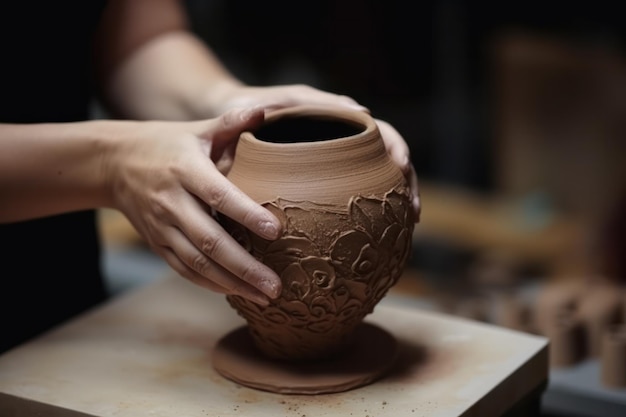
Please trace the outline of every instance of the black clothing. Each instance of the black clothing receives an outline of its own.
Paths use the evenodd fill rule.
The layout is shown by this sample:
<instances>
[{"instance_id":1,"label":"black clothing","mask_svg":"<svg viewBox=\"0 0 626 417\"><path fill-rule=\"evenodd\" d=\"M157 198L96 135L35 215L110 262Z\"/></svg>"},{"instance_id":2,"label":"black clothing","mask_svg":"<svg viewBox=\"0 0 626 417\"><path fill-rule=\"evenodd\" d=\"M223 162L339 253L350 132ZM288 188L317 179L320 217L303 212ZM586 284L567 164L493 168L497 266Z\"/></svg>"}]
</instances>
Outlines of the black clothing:
<instances>
[{"instance_id":1,"label":"black clothing","mask_svg":"<svg viewBox=\"0 0 626 417\"><path fill-rule=\"evenodd\" d=\"M8 1L0 4L0 48L2 59L0 66L0 123L70 122L88 120L90 102L94 95L91 79L92 38L105 2L92 0L71 1ZM100 265L100 244L93 210L28 221L0 225L0 353L15 346L105 300L107 296Z\"/></svg>"}]
</instances>

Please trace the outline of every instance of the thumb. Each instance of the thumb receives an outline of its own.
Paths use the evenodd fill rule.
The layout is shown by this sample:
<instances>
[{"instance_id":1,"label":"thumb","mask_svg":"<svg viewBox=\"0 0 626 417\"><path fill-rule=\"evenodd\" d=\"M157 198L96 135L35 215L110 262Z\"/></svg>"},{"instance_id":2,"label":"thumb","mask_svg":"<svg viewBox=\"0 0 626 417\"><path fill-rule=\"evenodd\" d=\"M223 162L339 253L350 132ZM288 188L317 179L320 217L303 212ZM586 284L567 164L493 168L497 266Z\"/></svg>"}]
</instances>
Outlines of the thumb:
<instances>
[{"instance_id":1,"label":"thumb","mask_svg":"<svg viewBox=\"0 0 626 417\"><path fill-rule=\"evenodd\" d=\"M205 130L200 136L209 136L214 140L230 140L233 136L237 137L244 131L254 129L260 126L264 122L265 111L262 106L235 108L229 110L221 115L208 121L209 125L205 126Z\"/></svg>"},{"instance_id":2,"label":"thumb","mask_svg":"<svg viewBox=\"0 0 626 417\"><path fill-rule=\"evenodd\" d=\"M253 106L255 107L235 108L231 109L216 118L211 119L207 122L203 122L199 136L209 141L210 157L213 161L219 160L227 149L234 148L239 137L242 132L260 127L264 120L265 111L262 106Z\"/></svg>"}]
</instances>

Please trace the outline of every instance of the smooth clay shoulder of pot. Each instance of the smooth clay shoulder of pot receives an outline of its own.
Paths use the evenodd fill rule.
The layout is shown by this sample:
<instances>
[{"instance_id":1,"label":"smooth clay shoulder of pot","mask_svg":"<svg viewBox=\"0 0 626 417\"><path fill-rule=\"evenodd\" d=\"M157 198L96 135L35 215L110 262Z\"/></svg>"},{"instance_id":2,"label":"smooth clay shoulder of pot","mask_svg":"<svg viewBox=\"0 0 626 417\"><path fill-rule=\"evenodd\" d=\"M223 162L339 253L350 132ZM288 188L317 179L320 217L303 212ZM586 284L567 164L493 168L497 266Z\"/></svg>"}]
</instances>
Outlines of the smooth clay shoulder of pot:
<instances>
[{"instance_id":1,"label":"smooth clay shoulder of pot","mask_svg":"<svg viewBox=\"0 0 626 417\"><path fill-rule=\"evenodd\" d=\"M355 196L380 196L392 189L406 185L406 179L397 165L393 163L386 150L379 130L371 117L361 113L343 111L336 114L327 110L307 107L306 110L299 109L283 110L279 116L291 116L295 114L320 115L348 120L352 123L360 123L362 131L349 137L305 143L272 143L260 140L250 131L241 135L233 165L228 175L229 179L256 201L261 203L283 199L297 201L309 201L321 204L344 206ZM275 114L270 120L279 120Z\"/></svg>"}]
</instances>

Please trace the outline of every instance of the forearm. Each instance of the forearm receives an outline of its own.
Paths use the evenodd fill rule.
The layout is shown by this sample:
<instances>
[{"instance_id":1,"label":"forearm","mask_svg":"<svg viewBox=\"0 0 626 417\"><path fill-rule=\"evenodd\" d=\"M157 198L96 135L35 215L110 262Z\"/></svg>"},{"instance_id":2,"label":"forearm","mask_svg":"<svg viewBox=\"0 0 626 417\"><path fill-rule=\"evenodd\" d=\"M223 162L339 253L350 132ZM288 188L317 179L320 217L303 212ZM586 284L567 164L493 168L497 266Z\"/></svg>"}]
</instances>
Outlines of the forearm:
<instances>
[{"instance_id":1,"label":"forearm","mask_svg":"<svg viewBox=\"0 0 626 417\"><path fill-rule=\"evenodd\" d=\"M164 33L145 44L125 60L110 77L106 85L106 95L109 105L121 116L134 119L188 120L218 116L214 110L220 99L220 91L241 83L221 63L204 43L189 32L181 30Z\"/></svg>"},{"instance_id":2,"label":"forearm","mask_svg":"<svg viewBox=\"0 0 626 417\"><path fill-rule=\"evenodd\" d=\"M106 105L116 116L134 119L186 120L217 116L214 104L220 100L219 93L221 89L241 84L222 64L205 43L191 32L185 10L180 0L111 0L104 14L98 34L97 55L102 98Z\"/></svg>"},{"instance_id":3,"label":"forearm","mask_svg":"<svg viewBox=\"0 0 626 417\"><path fill-rule=\"evenodd\" d=\"M107 191L105 162L115 136L106 125L117 122L80 122L76 123L42 124L0 124L0 222L15 221L72 211L109 205L112 201Z\"/></svg>"}]
</instances>

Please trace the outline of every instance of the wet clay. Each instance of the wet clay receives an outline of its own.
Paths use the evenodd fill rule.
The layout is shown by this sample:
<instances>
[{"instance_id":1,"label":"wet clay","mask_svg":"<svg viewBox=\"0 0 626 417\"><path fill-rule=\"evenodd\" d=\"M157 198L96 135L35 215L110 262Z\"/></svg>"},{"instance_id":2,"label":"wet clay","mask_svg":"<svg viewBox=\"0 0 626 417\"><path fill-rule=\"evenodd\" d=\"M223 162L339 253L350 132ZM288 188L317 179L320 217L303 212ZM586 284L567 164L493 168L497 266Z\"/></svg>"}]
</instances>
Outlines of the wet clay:
<instances>
[{"instance_id":1,"label":"wet clay","mask_svg":"<svg viewBox=\"0 0 626 417\"><path fill-rule=\"evenodd\" d=\"M253 133L248 131L241 135L232 168L227 176L233 183L279 218L283 226L282 236L276 241L265 240L224 216L219 219L224 228L256 258L273 269L282 279L282 294L265 307L238 296L228 295L227 300L247 322L252 344L268 358L290 361L324 360L355 346L356 329L399 278L410 253L414 221L409 188L404 175L387 154L375 121L367 113L308 106L279 110L269 114L263 127Z\"/></svg>"},{"instance_id":2,"label":"wet clay","mask_svg":"<svg viewBox=\"0 0 626 417\"><path fill-rule=\"evenodd\" d=\"M353 344L341 354L324 360L304 361L283 361L270 358L255 347L247 327L241 327L231 332L220 340L213 353L214 368L223 376L237 383L257 389L284 394L323 394L345 391L369 384L384 376L394 363L398 353L397 341L390 333L375 325L363 323L356 330Z\"/></svg>"}]
</instances>

